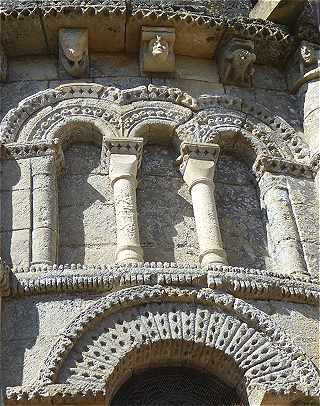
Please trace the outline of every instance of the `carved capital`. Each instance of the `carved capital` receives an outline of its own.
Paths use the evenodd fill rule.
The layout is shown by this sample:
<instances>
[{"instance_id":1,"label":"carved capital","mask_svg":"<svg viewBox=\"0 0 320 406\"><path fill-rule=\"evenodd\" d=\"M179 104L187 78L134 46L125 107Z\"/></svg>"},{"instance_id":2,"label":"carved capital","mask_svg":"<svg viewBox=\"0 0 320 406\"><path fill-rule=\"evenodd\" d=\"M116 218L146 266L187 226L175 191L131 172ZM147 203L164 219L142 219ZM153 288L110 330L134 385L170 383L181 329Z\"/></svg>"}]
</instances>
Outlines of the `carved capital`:
<instances>
[{"instance_id":1,"label":"carved capital","mask_svg":"<svg viewBox=\"0 0 320 406\"><path fill-rule=\"evenodd\" d=\"M254 51L254 42L251 40L233 38L219 51L218 62L221 80L225 84L232 84L252 87L254 82L254 77L255 71L254 64L256 60L256 55Z\"/></svg>"},{"instance_id":2,"label":"carved capital","mask_svg":"<svg viewBox=\"0 0 320 406\"><path fill-rule=\"evenodd\" d=\"M215 170L216 163L218 159L220 148L217 144L183 143L181 146L181 155L179 159L180 163L180 171L190 190L197 182L213 183L213 179Z\"/></svg>"},{"instance_id":3,"label":"carved capital","mask_svg":"<svg viewBox=\"0 0 320 406\"><path fill-rule=\"evenodd\" d=\"M88 76L89 70L89 63L88 40L88 30L83 28L65 28L59 30L59 62L66 72L73 77L79 78Z\"/></svg>"},{"instance_id":4,"label":"carved capital","mask_svg":"<svg viewBox=\"0 0 320 406\"><path fill-rule=\"evenodd\" d=\"M166 27L142 27L141 35L140 54L140 62L141 70L147 72L175 72L175 55L174 51L175 33L175 29Z\"/></svg>"},{"instance_id":5,"label":"carved capital","mask_svg":"<svg viewBox=\"0 0 320 406\"><path fill-rule=\"evenodd\" d=\"M7 58L3 48L0 42L0 81L5 81L7 76Z\"/></svg>"},{"instance_id":6,"label":"carved capital","mask_svg":"<svg viewBox=\"0 0 320 406\"><path fill-rule=\"evenodd\" d=\"M294 176L308 178L313 178L314 176L313 170L311 166L298 163L278 158L261 155L259 155L256 160L253 166L253 170L258 180L267 172L274 174L278 174Z\"/></svg>"},{"instance_id":7,"label":"carved capital","mask_svg":"<svg viewBox=\"0 0 320 406\"><path fill-rule=\"evenodd\" d=\"M10 270L9 268L1 258L0 259L0 297L7 296L9 295L10 291Z\"/></svg>"},{"instance_id":8,"label":"carved capital","mask_svg":"<svg viewBox=\"0 0 320 406\"><path fill-rule=\"evenodd\" d=\"M0 144L0 160L16 159L15 160L30 158L48 156L53 156L56 164L57 172L61 172L64 167L64 156L61 144L56 138L51 144L47 143L27 144L29 143L21 144Z\"/></svg>"},{"instance_id":9,"label":"carved capital","mask_svg":"<svg viewBox=\"0 0 320 406\"><path fill-rule=\"evenodd\" d=\"M113 139L104 139L102 151L102 161L107 168L112 184L117 180L123 178L136 178L137 171L141 164L143 145L143 138L115 138Z\"/></svg>"}]
</instances>

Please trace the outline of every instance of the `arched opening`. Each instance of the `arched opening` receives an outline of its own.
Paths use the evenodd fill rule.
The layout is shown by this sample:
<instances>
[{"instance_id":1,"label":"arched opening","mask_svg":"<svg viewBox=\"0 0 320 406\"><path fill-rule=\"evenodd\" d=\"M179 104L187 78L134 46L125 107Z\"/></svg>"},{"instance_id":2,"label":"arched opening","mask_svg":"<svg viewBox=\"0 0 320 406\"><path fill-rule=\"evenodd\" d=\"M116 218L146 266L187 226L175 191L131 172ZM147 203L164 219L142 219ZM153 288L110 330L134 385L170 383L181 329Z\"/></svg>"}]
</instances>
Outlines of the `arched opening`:
<instances>
[{"instance_id":1,"label":"arched opening","mask_svg":"<svg viewBox=\"0 0 320 406\"><path fill-rule=\"evenodd\" d=\"M115 220L112 191L109 178L105 170L101 165L101 145L102 135L92 124L80 123L76 122L63 130L69 135L65 139L64 148L65 168L64 173L59 179L59 237L59 248L58 257L60 263L93 264L107 264L113 262L115 242Z\"/></svg>"},{"instance_id":2,"label":"arched opening","mask_svg":"<svg viewBox=\"0 0 320 406\"><path fill-rule=\"evenodd\" d=\"M140 238L144 253L144 261L153 261L187 263L198 263L198 244L191 198L188 188L179 172L176 162L177 156L173 127L172 123L156 123L152 121L138 127L134 133L135 137L142 137L145 141L141 169L137 191L137 205L139 218Z\"/></svg>"},{"instance_id":3,"label":"arched opening","mask_svg":"<svg viewBox=\"0 0 320 406\"><path fill-rule=\"evenodd\" d=\"M118 391L111 402L111 406L131 406L135 405L148 406L210 406L214 405L225 406L240 406L244 405L234 389L228 386L215 377L200 371L184 367L164 367L149 369L132 376Z\"/></svg>"}]
</instances>

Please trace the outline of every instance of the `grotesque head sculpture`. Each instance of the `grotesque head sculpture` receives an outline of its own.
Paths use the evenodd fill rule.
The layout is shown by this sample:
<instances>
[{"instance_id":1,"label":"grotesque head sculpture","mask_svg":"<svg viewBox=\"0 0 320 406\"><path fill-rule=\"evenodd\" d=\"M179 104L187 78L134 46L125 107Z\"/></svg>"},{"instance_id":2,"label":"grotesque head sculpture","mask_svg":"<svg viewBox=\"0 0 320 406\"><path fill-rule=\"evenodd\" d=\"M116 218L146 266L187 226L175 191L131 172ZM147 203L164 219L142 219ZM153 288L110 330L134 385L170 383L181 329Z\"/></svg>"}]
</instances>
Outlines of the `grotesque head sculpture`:
<instances>
[{"instance_id":1,"label":"grotesque head sculpture","mask_svg":"<svg viewBox=\"0 0 320 406\"><path fill-rule=\"evenodd\" d=\"M141 68L143 71L154 72L173 72L175 69L175 57L173 49L175 38L175 32L173 28L155 27L142 27L141 44L140 56Z\"/></svg>"},{"instance_id":2,"label":"grotesque head sculpture","mask_svg":"<svg viewBox=\"0 0 320 406\"><path fill-rule=\"evenodd\" d=\"M88 33L87 29L61 29L59 32L59 53L60 63L67 73L74 77L82 77L87 76L88 72L89 65L88 46Z\"/></svg>"},{"instance_id":3,"label":"grotesque head sculpture","mask_svg":"<svg viewBox=\"0 0 320 406\"><path fill-rule=\"evenodd\" d=\"M253 86L253 79L255 71L254 64L256 60L256 56L254 52L254 44L252 40L237 39L233 39L223 48L218 60L223 83L249 86Z\"/></svg>"},{"instance_id":4,"label":"grotesque head sculpture","mask_svg":"<svg viewBox=\"0 0 320 406\"><path fill-rule=\"evenodd\" d=\"M168 42L163 39L160 35L156 35L156 38L153 38L149 43L149 49L153 57L158 60L163 62L168 59L169 53L169 46Z\"/></svg>"},{"instance_id":5,"label":"grotesque head sculpture","mask_svg":"<svg viewBox=\"0 0 320 406\"><path fill-rule=\"evenodd\" d=\"M319 45L314 44L303 41L301 45L300 50L301 57L303 61L303 63L307 66L318 64L319 64L320 60L320 49Z\"/></svg>"}]
</instances>

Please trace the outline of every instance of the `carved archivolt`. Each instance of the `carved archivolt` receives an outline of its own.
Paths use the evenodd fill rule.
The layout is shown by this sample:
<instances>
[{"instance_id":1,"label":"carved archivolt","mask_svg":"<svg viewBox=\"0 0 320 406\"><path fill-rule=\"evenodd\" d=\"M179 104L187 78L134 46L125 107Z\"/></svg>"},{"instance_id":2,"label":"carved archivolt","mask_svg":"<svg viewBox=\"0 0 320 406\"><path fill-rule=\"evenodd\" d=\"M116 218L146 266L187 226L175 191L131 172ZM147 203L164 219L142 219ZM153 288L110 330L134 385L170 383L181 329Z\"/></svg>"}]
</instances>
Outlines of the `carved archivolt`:
<instances>
[{"instance_id":1,"label":"carved archivolt","mask_svg":"<svg viewBox=\"0 0 320 406\"><path fill-rule=\"evenodd\" d=\"M317 370L300 349L295 348L289 339L279 329L271 319L253 306L228 294L215 292L210 289L189 289L167 288L141 286L120 291L100 299L90 306L67 327L60 339L54 344L45 361L37 385L66 384L80 388L84 391L97 391L105 389L110 396L121 383L126 371L147 367L151 364L155 365L182 360L188 365L205 369L218 375L229 384L242 386L248 396L253 389L282 394L298 391L310 396L316 396L319 386L319 376Z\"/></svg>"},{"instance_id":2,"label":"carved archivolt","mask_svg":"<svg viewBox=\"0 0 320 406\"><path fill-rule=\"evenodd\" d=\"M147 125L164 125L170 127L176 135L176 141L213 142L223 145L231 143L243 153L243 144L248 145L255 155L263 154L309 164L309 151L305 143L285 121L260 105L250 105L238 98L225 96L211 96L205 95L194 98L178 89L151 85L124 90L95 84L71 84L40 92L21 101L17 108L10 110L1 122L0 129L0 136L3 142L8 143L17 142L28 143L50 142L55 138L60 138L62 142L69 142L72 131L68 131L68 127L74 127L74 123L81 122L93 127L105 137L135 137L139 127ZM237 145L232 137L230 138L231 133L238 136L238 141L247 140Z\"/></svg>"}]
</instances>

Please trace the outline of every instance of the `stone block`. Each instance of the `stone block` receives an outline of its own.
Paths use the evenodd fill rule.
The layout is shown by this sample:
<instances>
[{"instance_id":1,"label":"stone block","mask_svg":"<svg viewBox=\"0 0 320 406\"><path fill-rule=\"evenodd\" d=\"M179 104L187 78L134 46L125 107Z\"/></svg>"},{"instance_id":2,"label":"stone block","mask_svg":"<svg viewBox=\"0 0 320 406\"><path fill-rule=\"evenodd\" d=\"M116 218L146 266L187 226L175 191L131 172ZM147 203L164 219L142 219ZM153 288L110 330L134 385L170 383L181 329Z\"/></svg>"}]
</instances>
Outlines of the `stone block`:
<instances>
[{"instance_id":1,"label":"stone block","mask_svg":"<svg viewBox=\"0 0 320 406\"><path fill-rule=\"evenodd\" d=\"M315 243L303 241L302 246L306 263L308 272L312 277L312 278L317 279L319 278L319 274L320 252L320 247L319 243Z\"/></svg>"},{"instance_id":2,"label":"stone block","mask_svg":"<svg viewBox=\"0 0 320 406\"><path fill-rule=\"evenodd\" d=\"M287 86L285 74L281 72L276 68L264 65L255 65L255 87L265 89L279 91L287 91Z\"/></svg>"},{"instance_id":3,"label":"stone block","mask_svg":"<svg viewBox=\"0 0 320 406\"><path fill-rule=\"evenodd\" d=\"M319 80L309 81L306 85L305 84L301 90L302 90L304 94L303 103L303 107L304 117L306 118L314 111L320 108L320 84Z\"/></svg>"},{"instance_id":4,"label":"stone block","mask_svg":"<svg viewBox=\"0 0 320 406\"><path fill-rule=\"evenodd\" d=\"M1 190L13 191L14 190L25 190L30 189L31 185L31 180L30 159L22 159L17 161L15 160L8 160L2 161L2 171L3 175L1 181Z\"/></svg>"},{"instance_id":5,"label":"stone block","mask_svg":"<svg viewBox=\"0 0 320 406\"><path fill-rule=\"evenodd\" d=\"M115 254L116 248L115 246L98 244L97 246L93 245L89 246L60 246L59 251L59 263L84 263L87 265L91 265L98 264L102 265L107 264L113 264L115 260Z\"/></svg>"},{"instance_id":6,"label":"stone block","mask_svg":"<svg viewBox=\"0 0 320 406\"><path fill-rule=\"evenodd\" d=\"M19 266L24 266L28 267L31 253L30 252L30 229L29 229L11 231L7 231L0 233L0 240L2 243L2 252L1 254L3 259L8 265Z\"/></svg>"},{"instance_id":7,"label":"stone block","mask_svg":"<svg viewBox=\"0 0 320 406\"><path fill-rule=\"evenodd\" d=\"M59 181L59 203L60 207L80 206L85 207L89 207L96 203L107 205L113 205L113 195L109 177L104 175L92 175L85 179L82 175L74 175L72 176L62 176Z\"/></svg>"},{"instance_id":8,"label":"stone block","mask_svg":"<svg viewBox=\"0 0 320 406\"><path fill-rule=\"evenodd\" d=\"M14 191L3 191L1 194L1 231L22 230L31 227L31 207L30 190L16 190Z\"/></svg>"},{"instance_id":9,"label":"stone block","mask_svg":"<svg viewBox=\"0 0 320 406\"><path fill-rule=\"evenodd\" d=\"M168 177L172 178L172 177L181 179L181 174L179 173L177 163L176 165L177 154L171 146L166 147L160 146L150 146L146 145L144 148L143 153L141 168L141 176L142 180L145 176L153 176Z\"/></svg>"},{"instance_id":10,"label":"stone block","mask_svg":"<svg viewBox=\"0 0 320 406\"><path fill-rule=\"evenodd\" d=\"M3 102L3 111L7 113L9 109L16 107L21 100L33 94L48 88L48 81L20 81L18 82L4 83L2 92Z\"/></svg>"},{"instance_id":11,"label":"stone block","mask_svg":"<svg viewBox=\"0 0 320 406\"><path fill-rule=\"evenodd\" d=\"M217 164L214 180L219 183L224 183L232 185L245 185L250 186L256 188L256 182L255 178L250 169L248 165L242 161L237 159L231 155L220 155Z\"/></svg>"},{"instance_id":12,"label":"stone block","mask_svg":"<svg viewBox=\"0 0 320 406\"><path fill-rule=\"evenodd\" d=\"M305 140L309 146L311 151L314 152L319 150L320 146L319 134L320 122L320 108L317 109L312 111L304 121L304 134Z\"/></svg>"},{"instance_id":13,"label":"stone block","mask_svg":"<svg viewBox=\"0 0 320 406\"><path fill-rule=\"evenodd\" d=\"M130 77L136 77L140 76L138 57L136 55L128 54L101 54L91 54L90 60L91 68L91 77L95 78L110 77L121 77L125 78Z\"/></svg>"},{"instance_id":14,"label":"stone block","mask_svg":"<svg viewBox=\"0 0 320 406\"><path fill-rule=\"evenodd\" d=\"M39 14L34 13L31 15L23 15L22 12L19 18L11 16L11 17L2 20L1 25L1 37L2 43L9 57L29 55L45 55L48 51L46 41L45 34L42 28L41 18Z\"/></svg>"},{"instance_id":15,"label":"stone block","mask_svg":"<svg viewBox=\"0 0 320 406\"><path fill-rule=\"evenodd\" d=\"M314 182L309 180L288 177L288 181L292 208L297 225L301 241L312 243L319 243L319 206L317 202L315 186Z\"/></svg>"},{"instance_id":16,"label":"stone block","mask_svg":"<svg viewBox=\"0 0 320 406\"><path fill-rule=\"evenodd\" d=\"M68 207L60 208L60 244L70 246L92 244L100 245L107 244L115 244L115 238L116 234L115 227L115 219L114 208L112 207L97 203L87 207L77 205Z\"/></svg>"},{"instance_id":17,"label":"stone block","mask_svg":"<svg viewBox=\"0 0 320 406\"><path fill-rule=\"evenodd\" d=\"M112 86L116 87L120 89L124 89L141 86L145 86L149 85L151 82L150 78L144 77L121 77L117 76L119 77L98 77L94 78L94 82L105 86Z\"/></svg>"},{"instance_id":18,"label":"stone block","mask_svg":"<svg viewBox=\"0 0 320 406\"><path fill-rule=\"evenodd\" d=\"M165 85L170 87L174 87L178 88L194 97L197 97L203 94L216 95L224 94L224 88L222 84L216 83L211 83L203 81L196 80L176 79L178 80L172 79L153 79L152 82L155 85Z\"/></svg>"},{"instance_id":19,"label":"stone block","mask_svg":"<svg viewBox=\"0 0 320 406\"><path fill-rule=\"evenodd\" d=\"M53 56L25 56L19 57L11 58L9 62L9 72L8 81L17 81L34 80L38 81L42 80L46 81L58 79L57 68L57 58Z\"/></svg>"},{"instance_id":20,"label":"stone block","mask_svg":"<svg viewBox=\"0 0 320 406\"><path fill-rule=\"evenodd\" d=\"M195 59L191 57L180 55L176 57L176 78L179 79L193 80L202 81L206 81L212 83L219 83L220 81L217 66L213 60L209 59L199 58Z\"/></svg>"}]
</instances>

